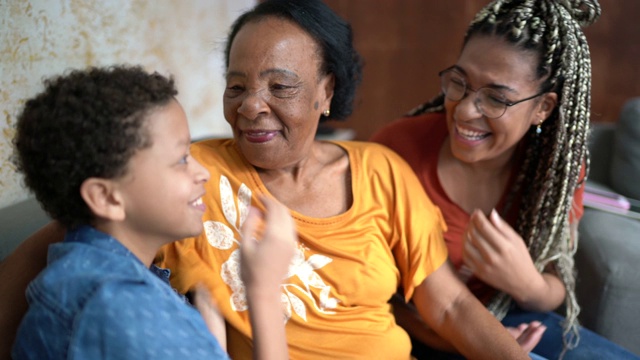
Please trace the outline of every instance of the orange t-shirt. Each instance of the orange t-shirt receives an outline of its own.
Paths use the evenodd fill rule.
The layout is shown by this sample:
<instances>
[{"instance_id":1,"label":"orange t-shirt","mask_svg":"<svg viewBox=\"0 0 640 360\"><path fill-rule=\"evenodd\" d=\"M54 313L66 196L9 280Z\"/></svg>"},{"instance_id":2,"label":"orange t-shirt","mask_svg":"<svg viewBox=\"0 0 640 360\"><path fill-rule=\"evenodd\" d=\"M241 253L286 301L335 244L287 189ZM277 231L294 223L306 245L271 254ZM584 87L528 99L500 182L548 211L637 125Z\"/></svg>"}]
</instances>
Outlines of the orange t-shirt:
<instances>
[{"instance_id":1,"label":"orange t-shirt","mask_svg":"<svg viewBox=\"0 0 640 360\"><path fill-rule=\"evenodd\" d=\"M409 359L411 346L408 335L396 323L388 301L400 286L405 290L405 297L410 298L415 287L447 260L447 251L442 236L445 226L440 211L429 200L410 167L396 154L377 144L354 142L334 142L348 153L351 169L353 202L351 208L341 215L327 218L311 218L292 211L299 237L299 247L282 286L282 309L285 320L289 352L292 359L364 358ZM228 350L232 358L245 359L252 357L251 331L243 284L240 279L238 246L242 240L238 230L246 217L249 204L264 210L256 195L269 193L254 168L241 156L232 140L212 140L193 144L191 154L212 173L206 187L204 226L203 235L167 245L159 254L160 266L171 269L171 283L182 293L201 282L208 286L228 324Z\"/></svg>"},{"instance_id":2,"label":"orange t-shirt","mask_svg":"<svg viewBox=\"0 0 640 360\"><path fill-rule=\"evenodd\" d=\"M418 116L402 118L392 122L380 130L372 137L372 141L388 146L408 162L418 177L430 199L441 209L448 229L444 236L452 263L459 271L462 265L463 236L471 216L448 197L438 178L437 169L439 154L443 144L448 135L445 113L430 113ZM495 294L495 290L476 278L471 276L466 285L484 304ZM516 223L517 211L520 202L516 198L507 215L504 211L508 190L502 196L496 209L512 227ZM583 206L582 201L584 189L584 184L576 189L574 196L574 203L570 221L581 219L583 212ZM517 165L511 175L510 184L514 181L517 174ZM580 176L584 178L584 167Z\"/></svg>"}]
</instances>

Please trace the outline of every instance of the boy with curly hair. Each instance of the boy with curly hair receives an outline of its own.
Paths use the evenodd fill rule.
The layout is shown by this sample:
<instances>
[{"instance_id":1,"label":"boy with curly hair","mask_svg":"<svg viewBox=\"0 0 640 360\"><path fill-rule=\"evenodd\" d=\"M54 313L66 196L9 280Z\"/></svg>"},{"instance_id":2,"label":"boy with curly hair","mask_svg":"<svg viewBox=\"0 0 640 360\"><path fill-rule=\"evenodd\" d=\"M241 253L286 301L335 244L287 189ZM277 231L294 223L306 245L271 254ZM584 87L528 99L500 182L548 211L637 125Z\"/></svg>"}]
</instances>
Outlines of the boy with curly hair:
<instances>
[{"instance_id":1,"label":"boy with curly hair","mask_svg":"<svg viewBox=\"0 0 640 360\"><path fill-rule=\"evenodd\" d=\"M205 319L168 285L169 271L155 267L151 262L162 245L202 232L204 183L209 179L209 172L190 156L190 136L185 113L175 97L177 93L173 80L156 73L150 74L139 67L116 66L75 71L45 81L45 90L27 102L18 119L16 138L16 164L25 177L25 182L50 216L68 229L65 242L49 246L48 267L27 287L29 311L21 323L13 350L15 359L45 358L122 359L162 358L226 358L223 336L217 340L214 336L223 324L209 305L206 294L198 293L195 302ZM273 200L262 199L268 208L262 242L250 241L241 250L242 272L252 310L251 315L256 334L269 339L267 348L257 349L258 357L283 358L287 356L284 328L280 313L267 310L280 307L279 286L294 251L296 235L288 210ZM261 214L253 209L242 231L245 238L252 238Z\"/></svg>"}]
</instances>

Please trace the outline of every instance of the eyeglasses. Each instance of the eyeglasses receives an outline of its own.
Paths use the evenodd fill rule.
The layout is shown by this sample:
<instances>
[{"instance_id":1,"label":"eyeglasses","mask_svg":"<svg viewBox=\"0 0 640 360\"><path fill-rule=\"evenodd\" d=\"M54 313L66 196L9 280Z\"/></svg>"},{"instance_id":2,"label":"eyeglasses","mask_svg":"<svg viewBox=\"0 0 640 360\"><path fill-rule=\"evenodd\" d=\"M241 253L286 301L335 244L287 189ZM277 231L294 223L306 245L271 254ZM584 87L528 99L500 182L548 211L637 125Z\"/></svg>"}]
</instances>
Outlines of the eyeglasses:
<instances>
[{"instance_id":1,"label":"eyeglasses","mask_svg":"<svg viewBox=\"0 0 640 360\"><path fill-rule=\"evenodd\" d=\"M476 92L473 102L479 112L483 115L490 119L495 119L500 117L506 112L507 108L528 100L541 96L548 91L544 91L532 96L513 102L508 101L502 93L494 89L486 87L482 87L478 89L473 89L467 84L464 76L454 67L451 67L439 72L441 84L441 89L446 98L452 101L460 101L466 96L468 91Z\"/></svg>"}]
</instances>

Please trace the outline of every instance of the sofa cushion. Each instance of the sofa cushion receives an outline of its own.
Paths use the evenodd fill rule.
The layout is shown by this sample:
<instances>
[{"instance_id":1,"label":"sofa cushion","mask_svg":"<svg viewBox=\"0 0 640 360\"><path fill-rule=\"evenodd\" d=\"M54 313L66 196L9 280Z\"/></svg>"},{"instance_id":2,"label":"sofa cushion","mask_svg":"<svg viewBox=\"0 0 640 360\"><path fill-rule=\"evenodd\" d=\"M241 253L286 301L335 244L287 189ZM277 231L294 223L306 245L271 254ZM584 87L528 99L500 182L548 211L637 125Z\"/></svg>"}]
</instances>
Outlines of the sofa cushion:
<instances>
[{"instance_id":1,"label":"sofa cushion","mask_svg":"<svg viewBox=\"0 0 640 360\"><path fill-rule=\"evenodd\" d=\"M623 195L636 199L640 199L640 97L628 101L623 108L617 124L615 135L610 174L610 181L612 189Z\"/></svg>"},{"instance_id":2,"label":"sofa cushion","mask_svg":"<svg viewBox=\"0 0 640 360\"><path fill-rule=\"evenodd\" d=\"M638 309L640 302L640 271L638 271L638 262L640 258L640 244L636 235L640 233L640 221L615 214L587 208L579 225L580 233L577 252L575 256L577 275L576 294L581 307L580 322L586 327L640 355L640 344L638 340L638 327L640 316Z\"/></svg>"}]
</instances>

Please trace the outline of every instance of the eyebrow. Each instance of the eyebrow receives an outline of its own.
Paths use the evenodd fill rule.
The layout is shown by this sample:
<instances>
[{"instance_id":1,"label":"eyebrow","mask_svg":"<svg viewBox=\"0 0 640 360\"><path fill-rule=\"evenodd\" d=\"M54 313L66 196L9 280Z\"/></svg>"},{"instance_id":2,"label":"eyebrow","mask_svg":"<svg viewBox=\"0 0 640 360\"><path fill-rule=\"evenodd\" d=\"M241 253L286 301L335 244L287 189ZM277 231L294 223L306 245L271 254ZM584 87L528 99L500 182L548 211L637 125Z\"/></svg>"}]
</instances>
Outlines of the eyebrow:
<instances>
[{"instance_id":1,"label":"eyebrow","mask_svg":"<svg viewBox=\"0 0 640 360\"><path fill-rule=\"evenodd\" d=\"M519 94L519 92L512 88L508 86L501 84L491 83L489 84L481 87L485 87L497 90L502 90L510 92L510 93ZM457 71L461 73L466 77L468 78L468 75L464 69L457 65L453 65L453 68Z\"/></svg>"},{"instance_id":2,"label":"eyebrow","mask_svg":"<svg viewBox=\"0 0 640 360\"><path fill-rule=\"evenodd\" d=\"M297 74L289 70L278 68L271 68L273 69L268 69L261 72L259 74L260 77L264 77L270 74L281 74L289 77L293 77L298 78ZM232 76L247 77L246 73L238 71L228 71L226 75L227 78Z\"/></svg>"}]
</instances>

